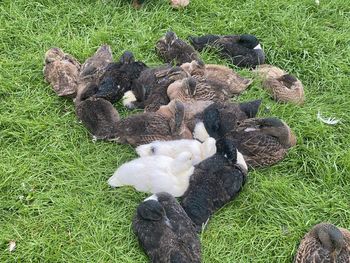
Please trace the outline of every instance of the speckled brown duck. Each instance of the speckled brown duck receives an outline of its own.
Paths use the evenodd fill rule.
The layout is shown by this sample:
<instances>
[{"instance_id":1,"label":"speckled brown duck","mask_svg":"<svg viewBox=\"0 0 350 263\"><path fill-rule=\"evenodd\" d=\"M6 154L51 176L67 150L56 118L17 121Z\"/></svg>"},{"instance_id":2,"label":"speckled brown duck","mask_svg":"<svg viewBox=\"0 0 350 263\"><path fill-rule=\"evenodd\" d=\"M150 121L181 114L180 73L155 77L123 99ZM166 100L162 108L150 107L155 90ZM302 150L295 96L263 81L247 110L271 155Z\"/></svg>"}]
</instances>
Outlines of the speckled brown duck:
<instances>
[{"instance_id":1,"label":"speckled brown duck","mask_svg":"<svg viewBox=\"0 0 350 263\"><path fill-rule=\"evenodd\" d=\"M245 90L252 82L252 80L241 76L228 67L221 65L209 64L205 64L201 61L194 61L187 63L182 64L181 67L193 77L198 80L205 79L213 80L217 82L222 82L229 88L229 92L233 94L239 94Z\"/></svg>"},{"instance_id":2,"label":"speckled brown duck","mask_svg":"<svg viewBox=\"0 0 350 263\"><path fill-rule=\"evenodd\" d=\"M257 67L256 71L262 79L262 83L263 87L267 90L276 101L281 102L291 102L297 104L303 104L305 99L304 90L303 86L300 80L299 80L294 76L277 67L270 65L264 64Z\"/></svg>"},{"instance_id":3,"label":"speckled brown duck","mask_svg":"<svg viewBox=\"0 0 350 263\"><path fill-rule=\"evenodd\" d=\"M306 263L310 262L315 263L346 263L350 262L350 233L347 229L339 228L332 224L326 223L321 223L314 226L302 239L295 257L294 263Z\"/></svg>"},{"instance_id":4,"label":"speckled brown duck","mask_svg":"<svg viewBox=\"0 0 350 263\"><path fill-rule=\"evenodd\" d=\"M113 60L112 52L110 46L106 45L101 45L98 49L93 56L89 58L82 64L81 69L79 76L79 84L77 90L77 95L75 99L75 105L78 105L82 101L86 99L96 93L97 87L97 83L102 75L105 71L107 67Z\"/></svg>"},{"instance_id":5,"label":"speckled brown duck","mask_svg":"<svg viewBox=\"0 0 350 263\"><path fill-rule=\"evenodd\" d=\"M159 56L165 63L169 63L173 64L180 65L187 62L191 62L193 60L200 60L199 54L195 51L193 47L181 39L177 37L175 33L171 31L168 31L165 36L160 39L156 44L156 51Z\"/></svg>"},{"instance_id":6,"label":"speckled brown duck","mask_svg":"<svg viewBox=\"0 0 350 263\"><path fill-rule=\"evenodd\" d=\"M163 114L165 113L148 112L131 115L123 119L119 119L118 113L111 103L107 100L95 98L90 98L83 101L77 108L77 114L91 134L98 139L105 139L128 145L136 146L149 143L157 140L162 141L180 139L192 139L192 135L184 123L184 108L181 102L176 102L174 113Z\"/></svg>"},{"instance_id":7,"label":"speckled brown duck","mask_svg":"<svg viewBox=\"0 0 350 263\"><path fill-rule=\"evenodd\" d=\"M46 52L45 57L45 65L43 71L45 79L52 87L58 96L69 97L74 98L76 95L79 78L80 64L74 57L68 54L64 53L61 49L57 48L51 48Z\"/></svg>"},{"instance_id":8,"label":"speckled brown duck","mask_svg":"<svg viewBox=\"0 0 350 263\"><path fill-rule=\"evenodd\" d=\"M217 125L212 125L207 123L213 120L214 124L218 121L215 119L209 119L205 120L206 124L205 127L211 126L212 130L207 130L209 135L215 139L224 138L232 140L237 148L243 155L248 165L252 167L263 167L272 165L284 159L288 151L288 149L296 144L296 138L287 124L277 118L271 117L269 118L252 118L237 122L237 127L234 129L228 132L220 127L224 127L225 124L221 122Z\"/></svg>"},{"instance_id":9,"label":"speckled brown duck","mask_svg":"<svg viewBox=\"0 0 350 263\"><path fill-rule=\"evenodd\" d=\"M197 80L193 77L189 77L174 82L168 87L167 92L168 96L170 100L175 99L179 100L183 102L192 102L196 100L208 100L216 102L221 102L229 100L233 95L229 90L229 87L221 82L210 80Z\"/></svg>"}]
</instances>

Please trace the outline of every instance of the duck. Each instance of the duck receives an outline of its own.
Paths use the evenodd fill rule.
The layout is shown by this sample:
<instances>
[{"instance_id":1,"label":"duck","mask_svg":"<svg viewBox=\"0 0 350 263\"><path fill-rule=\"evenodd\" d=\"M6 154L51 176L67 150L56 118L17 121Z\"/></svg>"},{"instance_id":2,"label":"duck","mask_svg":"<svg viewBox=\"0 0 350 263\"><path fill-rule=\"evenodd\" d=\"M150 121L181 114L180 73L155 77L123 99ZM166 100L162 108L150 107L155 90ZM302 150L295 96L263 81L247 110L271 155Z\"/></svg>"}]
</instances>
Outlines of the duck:
<instances>
[{"instance_id":1,"label":"duck","mask_svg":"<svg viewBox=\"0 0 350 263\"><path fill-rule=\"evenodd\" d=\"M229 88L222 83L211 80L203 80L199 81L192 77L189 77L176 81L169 85L167 90L167 94L170 100L176 99L182 102L192 103L193 101L200 100L208 100L216 102L220 102L229 100L233 95L233 94L229 92Z\"/></svg>"},{"instance_id":2,"label":"duck","mask_svg":"<svg viewBox=\"0 0 350 263\"><path fill-rule=\"evenodd\" d=\"M154 68L150 68L142 71L138 79L134 80L132 84L131 90L124 95L123 100L123 105L129 109L141 108L145 111L155 112L163 105L167 105L170 101L167 94L167 89L169 85L175 81L189 76L182 68L178 67L173 67L170 65L164 65Z\"/></svg>"},{"instance_id":3,"label":"duck","mask_svg":"<svg viewBox=\"0 0 350 263\"><path fill-rule=\"evenodd\" d=\"M113 61L113 57L111 47L105 44L100 46L94 54L94 55L89 58L82 64L81 69L79 75L79 83L77 89L77 94L74 100L76 107L79 103L93 95L94 95L97 89L97 82L104 72L109 64Z\"/></svg>"},{"instance_id":4,"label":"duck","mask_svg":"<svg viewBox=\"0 0 350 263\"><path fill-rule=\"evenodd\" d=\"M190 178L189 187L181 198L181 205L194 223L195 223L197 232L203 231L202 230L209 219L217 210L236 197L242 189L246 182L247 178L248 168L242 155L237 149L231 141L228 140L218 145L217 153L196 165L193 173Z\"/></svg>"},{"instance_id":5,"label":"duck","mask_svg":"<svg viewBox=\"0 0 350 263\"><path fill-rule=\"evenodd\" d=\"M198 80L204 79L208 79L213 80L217 82L223 82L228 88L230 93L238 95L248 88L252 84L252 79L245 78L241 76L230 68L222 65L210 64L206 64L202 61L193 60L192 62L188 63L188 62L181 65L181 69L182 68L193 77Z\"/></svg>"},{"instance_id":6,"label":"duck","mask_svg":"<svg viewBox=\"0 0 350 263\"><path fill-rule=\"evenodd\" d=\"M174 64L178 66L184 63L189 62L193 60L200 60L199 54L195 51L193 47L181 39L177 37L176 33L172 31L168 31L156 44L156 51L158 55L165 63L169 63Z\"/></svg>"},{"instance_id":7,"label":"duck","mask_svg":"<svg viewBox=\"0 0 350 263\"><path fill-rule=\"evenodd\" d=\"M120 119L119 113L110 102L104 99L100 98L91 97L83 101L76 106L76 114L81 121L88 130L93 136L94 139L105 140L113 140L118 130L117 124Z\"/></svg>"},{"instance_id":8,"label":"duck","mask_svg":"<svg viewBox=\"0 0 350 263\"><path fill-rule=\"evenodd\" d=\"M89 98L81 103L77 108L77 115L84 125L96 139L103 139L123 144L129 144L135 147L158 140L193 139L192 134L188 129L184 123L184 108L181 102L177 102L174 113L169 115L153 112L147 112L134 114L122 119L118 119L118 113L117 111L110 102L101 98Z\"/></svg>"},{"instance_id":9,"label":"duck","mask_svg":"<svg viewBox=\"0 0 350 263\"><path fill-rule=\"evenodd\" d=\"M284 159L288 151L288 149L296 145L296 138L288 125L281 120L275 117L270 117L268 118L250 118L238 122L236 128L225 133L220 131L221 124L217 126L217 118L214 119L213 124L207 123L205 127L209 126L213 129L208 131L209 135L217 140L217 144L224 139L230 139L241 153L243 154L245 160L250 167L264 167L273 165ZM206 122L212 121L211 119L207 119Z\"/></svg>"},{"instance_id":10,"label":"duck","mask_svg":"<svg viewBox=\"0 0 350 263\"><path fill-rule=\"evenodd\" d=\"M191 132L193 132L195 126L198 121L200 114L210 105L214 103L213 101L208 101L196 100L194 101L188 102L184 102L182 103L184 107L184 122ZM172 100L166 105L162 105L157 111L158 113L167 114L165 115L173 114L175 107L176 103L175 105L176 100Z\"/></svg>"},{"instance_id":11,"label":"duck","mask_svg":"<svg viewBox=\"0 0 350 263\"><path fill-rule=\"evenodd\" d=\"M157 155L161 155L168 156L174 158L183 152L190 152L192 155L192 164L195 165L207 158L215 154L216 150L215 139L209 137L202 143L197 140L186 139L166 141L155 141L148 144L138 146L136 149L137 154L141 157Z\"/></svg>"},{"instance_id":12,"label":"duck","mask_svg":"<svg viewBox=\"0 0 350 263\"><path fill-rule=\"evenodd\" d=\"M132 221L132 228L140 243L150 259L150 262L156 263L167 262L186 262L201 263L201 250L200 241L193 224L191 220L183 209L173 196L168 193L162 192L153 195L147 198L142 202L138 206Z\"/></svg>"},{"instance_id":13,"label":"duck","mask_svg":"<svg viewBox=\"0 0 350 263\"><path fill-rule=\"evenodd\" d=\"M76 95L79 78L80 65L79 61L69 54L63 52L60 48L55 47L50 49L45 53L45 57L44 61L45 65L43 71L44 76L46 81L52 86L52 88L57 95L63 97L69 97L74 98Z\"/></svg>"},{"instance_id":14,"label":"duck","mask_svg":"<svg viewBox=\"0 0 350 263\"><path fill-rule=\"evenodd\" d=\"M119 62L112 62L107 66L105 71L99 80L96 86L97 90L93 96L109 100L112 104L120 100L123 96L125 92L131 89L132 84L133 80L138 78L142 71L146 69L147 65L142 62L135 60L133 53L129 51L125 51L120 58Z\"/></svg>"},{"instance_id":15,"label":"duck","mask_svg":"<svg viewBox=\"0 0 350 263\"><path fill-rule=\"evenodd\" d=\"M303 237L300 244L294 259L294 263L302 263L306 262L323 263L329 262L330 263L345 263L350 262L350 234L349 230L343 228L339 228L332 224L323 222L316 225Z\"/></svg>"},{"instance_id":16,"label":"duck","mask_svg":"<svg viewBox=\"0 0 350 263\"><path fill-rule=\"evenodd\" d=\"M120 166L108 180L108 184L112 187L133 186L137 191L155 193L164 191L176 197L182 196L188 187L189 179L193 172L194 168L192 164L192 154L189 152L182 152L174 158L162 155L155 155L142 157L135 159Z\"/></svg>"},{"instance_id":17,"label":"duck","mask_svg":"<svg viewBox=\"0 0 350 263\"><path fill-rule=\"evenodd\" d=\"M277 67L267 64L263 64L256 68L255 72L256 71L262 79L262 84L265 89L270 93L274 100L281 102L289 102L297 104L303 104L305 100L304 89L302 82L292 75Z\"/></svg>"},{"instance_id":18,"label":"duck","mask_svg":"<svg viewBox=\"0 0 350 263\"><path fill-rule=\"evenodd\" d=\"M250 101L237 103L223 102L218 103L214 103L206 108L203 112L196 115L192 124L186 123L189 128L194 128L194 138L201 140L205 140L209 135L208 133L212 134L215 138L219 138L223 135L230 131L235 130L240 122L247 119L256 117L260 107L262 100L260 99ZM204 127L204 131L201 131L202 127Z\"/></svg>"},{"instance_id":19,"label":"duck","mask_svg":"<svg viewBox=\"0 0 350 263\"><path fill-rule=\"evenodd\" d=\"M206 47L218 48L218 51L221 56L227 59L234 65L241 67L253 68L260 64L264 64L265 60L265 56L264 52L261 47L259 40L254 35L246 34L240 35L226 35L222 36L218 35L208 35L197 37L190 36L189 39L190 42L194 47L198 51L202 50Z\"/></svg>"}]
</instances>

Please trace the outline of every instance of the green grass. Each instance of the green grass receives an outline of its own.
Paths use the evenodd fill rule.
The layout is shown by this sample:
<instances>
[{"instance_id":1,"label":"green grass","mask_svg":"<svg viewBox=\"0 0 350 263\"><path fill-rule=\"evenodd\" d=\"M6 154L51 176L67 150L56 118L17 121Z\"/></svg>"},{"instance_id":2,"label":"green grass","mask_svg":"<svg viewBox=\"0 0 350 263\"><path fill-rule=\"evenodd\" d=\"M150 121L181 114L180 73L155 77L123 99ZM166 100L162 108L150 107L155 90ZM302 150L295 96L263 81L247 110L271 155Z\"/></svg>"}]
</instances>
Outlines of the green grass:
<instances>
[{"instance_id":1,"label":"green grass","mask_svg":"<svg viewBox=\"0 0 350 263\"><path fill-rule=\"evenodd\" d=\"M260 116L278 116L289 124L298 138L298 145L292 149L284 161L270 168L250 171L248 183L238 198L224 207L212 217L205 232L201 235L203 262L291 262L300 239L311 226L323 220L350 229L350 126L349 122L350 8L345 0L322 1L318 7L313 0L270 1L234 0L192 0L188 9L177 11L172 10L165 1L148 1L141 11L132 10L128 1L105 0L97 1L19 1L2 0L0 4L0 238L0 262L148 262L131 229L131 220L138 203L148 195L126 188L111 190L105 181L121 163L136 157L130 146L101 142L93 143L86 129L77 121L72 102L56 96L42 78L43 55L51 46L59 46L82 61L93 53L100 44L107 43L111 45L116 59L125 49L133 51L138 59L152 65L161 64L154 51L155 42L171 27L181 38L208 33L228 34L237 33L252 33L259 37L266 52L268 63L280 66L301 79L305 86L306 102L302 107L289 104L277 104L262 90L258 81L237 100L263 98L263 105L270 108L269 114L261 110ZM328 116L339 118L343 121L335 126L327 126L316 119L317 110ZM203 53L206 63L227 63L211 53ZM7 252L8 240L15 240L18 246L13 253ZM240 70L245 76L254 76L250 71ZM119 103L117 109L123 111Z\"/></svg>"}]
</instances>

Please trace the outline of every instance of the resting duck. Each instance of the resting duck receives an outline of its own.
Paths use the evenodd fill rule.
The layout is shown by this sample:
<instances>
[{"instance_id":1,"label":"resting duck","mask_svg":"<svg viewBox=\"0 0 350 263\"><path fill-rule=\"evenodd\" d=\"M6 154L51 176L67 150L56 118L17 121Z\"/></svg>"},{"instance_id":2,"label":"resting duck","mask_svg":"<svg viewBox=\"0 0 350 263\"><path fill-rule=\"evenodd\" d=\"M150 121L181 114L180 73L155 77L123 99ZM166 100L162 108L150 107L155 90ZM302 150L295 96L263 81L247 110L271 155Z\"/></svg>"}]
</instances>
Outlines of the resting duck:
<instances>
[{"instance_id":1,"label":"resting duck","mask_svg":"<svg viewBox=\"0 0 350 263\"><path fill-rule=\"evenodd\" d=\"M298 104L303 104L305 99L303 86L300 80L288 73L277 67L270 65L264 64L257 67L256 71L262 78L262 82L263 86L272 96L276 101L281 102L290 102Z\"/></svg>"},{"instance_id":2,"label":"resting duck","mask_svg":"<svg viewBox=\"0 0 350 263\"><path fill-rule=\"evenodd\" d=\"M253 101L237 103L224 102L202 101L194 101L190 103L183 103L185 111L184 116L184 120L186 125L192 133L194 133L195 138L201 141L205 141L208 136L206 129L210 129L204 126L203 122L205 118L217 118L217 120L208 120L208 123L222 122L226 123L220 128L229 131L236 128L236 122L246 119L255 117L259 109L262 100L253 100ZM158 112L165 114L173 114L175 110L175 100L173 100L167 105L161 106ZM218 111L211 114L212 111ZM203 126L201 130L200 126Z\"/></svg>"},{"instance_id":3,"label":"resting duck","mask_svg":"<svg viewBox=\"0 0 350 263\"><path fill-rule=\"evenodd\" d=\"M166 114L151 112L140 113L129 116L123 119L117 120L118 113L111 103L107 100L91 98L80 103L77 109L77 115L88 129L90 133L98 139L106 139L124 144L129 144L136 147L136 146L149 143L157 140L161 141L179 139L192 139L192 135L184 123L184 109L183 104L177 101L173 115L170 113Z\"/></svg>"},{"instance_id":4,"label":"resting duck","mask_svg":"<svg viewBox=\"0 0 350 263\"><path fill-rule=\"evenodd\" d=\"M217 118L213 120L214 125L208 123L210 119L204 120L206 127L212 127L208 131L209 135L217 139L222 138L226 138L232 140L237 149L242 153L247 164L252 167L260 167L272 165L282 160L288 152L288 149L296 144L296 138L287 124L277 118L270 117L272 118L252 118L237 122L237 127L230 131L221 130L219 129L225 125L221 123L217 124Z\"/></svg>"},{"instance_id":5,"label":"resting duck","mask_svg":"<svg viewBox=\"0 0 350 263\"><path fill-rule=\"evenodd\" d=\"M198 53L193 49L194 48L179 38L177 36L174 32L168 31L165 36L160 39L156 44L156 51L160 58L166 63L170 63L180 65L187 62L191 62L193 60L200 60Z\"/></svg>"},{"instance_id":6,"label":"resting duck","mask_svg":"<svg viewBox=\"0 0 350 263\"><path fill-rule=\"evenodd\" d=\"M186 262L201 263L200 241L192 222L183 209L178 203L174 197L167 193L158 193L146 199L138 206L136 213L133 219L132 228L142 246L152 262L156 263L175 262L182 263Z\"/></svg>"},{"instance_id":7,"label":"resting duck","mask_svg":"<svg viewBox=\"0 0 350 263\"><path fill-rule=\"evenodd\" d=\"M168 104L170 100L169 99L167 93L167 89L170 84L177 80L187 77L188 75L184 70L179 67L172 67L168 65L149 69L142 71L138 79L134 80L132 86L132 90L126 93L123 99L123 105L130 109L137 108L142 108L146 111L151 111L153 112L158 110L160 106Z\"/></svg>"},{"instance_id":8,"label":"resting duck","mask_svg":"<svg viewBox=\"0 0 350 263\"><path fill-rule=\"evenodd\" d=\"M308 262L321 263L346 263L350 262L350 232L346 229L337 227L332 224L326 223L321 223L314 226L303 238L300 244L296 255L293 263L304 263Z\"/></svg>"},{"instance_id":9,"label":"resting duck","mask_svg":"<svg viewBox=\"0 0 350 263\"><path fill-rule=\"evenodd\" d=\"M198 231L200 231L211 215L221 207L238 195L246 181L247 173L248 169L241 153L237 151L232 142L228 141L218 147L218 152L214 155L204 160L194 167L195 169L191 177L188 189L182 197L181 200L181 204L184 209L193 222L195 223Z\"/></svg>"},{"instance_id":10,"label":"resting duck","mask_svg":"<svg viewBox=\"0 0 350 263\"><path fill-rule=\"evenodd\" d=\"M55 92L58 96L69 97L74 98L76 95L78 82L79 80L80 63L72 56L63 52L60 48L51 48L46 52L45 57L45 65L43 71L45 79L52 87Z\"/></svg>"},{"instance_id":11,"label":"resting duck","mask_svg":"<svg viewBox=\"0 0 350 263\"><path fill-rule=\"evenodd\" d=\"M79 84L77 90L77 95L74 101L76 106L82 101L86 99L95 94L96 88L97 83L100 78L109 64L113 61L113 57L111 49L109 45L101 45L98 49L93 56L89 58L85 61L81 67L81 70L79 76Z\"/></svg>"},{"instance_id":12,"label":"resting duck","mask_svg":"<svg viewBox=\"0 0 350 263\"><path fill-rule=\"evenodd\" d=\"M169 86L167 90L167 94L170 100L176 99L182 102L192 103L194 101L198 100L219 102L223 102L228 100L234 95L229 91L229 87L221 82L219 82L212 80L197 80L193 77L189 77L176 81Z\"/></svg>"},{"instance_id":13,"label":"resting duck","mask_svg":"<svg viewBox=\"0 0 350 263\"><path fill-rule=\"evenodd\" d=\"M229 87L229 92L233 94L239 94L245 90L252 82L253 80L242 77L238 74L228 67L220 65L210 64L205 64L201 61L194 61L187 63L182 64L181 67L193 77L198 80L204 79L208 79L213 80L217 82L222 82Z\"/></svg>"},{"instance_id":14,"label":"resting duck","mask_svg":"<svg viewBox=\"0 0 350 263\"><path fill-rule=\"evenodd\" d=\"M123 96L125 92L131 89L132 83L134 80L138 78L142 71L146 69L147 67L143 62L135 61L134 54L128 51L125 51L118 62L114 63L110 63L106 68L104 73L99 80L96 86L96 93L92 96L106 99L113 103L120 100Z\"/></svg>"},{"instance_id":15,"label":"resting duck","mask_svg":"<svg viewBox=\"0 0 350 263\"><path fill-rule=\"evenodd\" d=\"M208 35L200 37L189 37L189 39L194 48L199 51L207 47L211 47L218 48L218 51L222 57L227 58L233 64L240 67L254 67L261 64L265 63L265 55L261 47L258 39L254 35L244 34L242 35L227 35L223 36L215 35Z\"/></svg>"}]
</instances>

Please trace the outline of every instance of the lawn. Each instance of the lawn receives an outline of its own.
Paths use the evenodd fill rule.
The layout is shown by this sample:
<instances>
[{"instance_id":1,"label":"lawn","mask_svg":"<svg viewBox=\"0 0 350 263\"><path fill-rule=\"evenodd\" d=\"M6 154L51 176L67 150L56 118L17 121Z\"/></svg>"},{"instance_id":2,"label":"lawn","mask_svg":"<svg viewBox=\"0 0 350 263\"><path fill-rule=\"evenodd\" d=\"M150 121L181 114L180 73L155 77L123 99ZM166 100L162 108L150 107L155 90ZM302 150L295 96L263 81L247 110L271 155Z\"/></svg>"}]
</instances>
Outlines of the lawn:
<instances>
[{"instance_id":1,"label":"lawn","mask_svg":"<svg viewBox=\"0 0 350 263\"><path fill-rule=\"evenodd\" d=\"M248 182L239 197L214 214L201 237L203 262L291 262L301 238L313 225L322 221L331 222L341 227L350 228L350 44L350 5L344 0L322 1L319 6L312 0L269 1L237 0L193 0L185 10L173 11L165 0L148 1L142 10L134 10L127 1L108 0L92 1L46 1L2 0L0 4L0 189L0 262L126 262L135 263L148 261L131 229L131 221L136 207L148 194L135 192L132 188L110 189L106 182L118 166L136 156L132 147L99 141L94 143L85 128L77 121L72 101L57 97L42 77L43 58L47 49L56 46L75 56L82 62L104 43L111 45L116 60L125 49L134 52L135 56L149 65L162 64L154 52L155 41L171 28L181 37L211 33L225 34L242 33L255 34L261 41L269 63L280 67L299 77L305 86L306 102L302 107L289 104L276 104L256 81L237 101L262 98L264 103L258 116L276 116L286 121L298 137L298 143L283 161L270 168L250 170ZM342 120L333 126L322 123L317 118L318 109L326 116ZM227 63L208 51L201 54L205 62L223 64ZM7 250L9 240L16 240L17 248L12 253ZM123 116L130 114L117 102L116 108ZM234 68L245 76L255 77L251 71Z\"/></svg>"}]
</instances>

